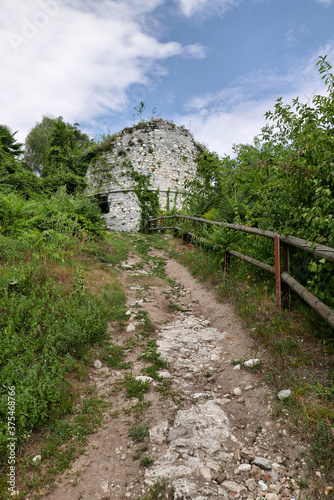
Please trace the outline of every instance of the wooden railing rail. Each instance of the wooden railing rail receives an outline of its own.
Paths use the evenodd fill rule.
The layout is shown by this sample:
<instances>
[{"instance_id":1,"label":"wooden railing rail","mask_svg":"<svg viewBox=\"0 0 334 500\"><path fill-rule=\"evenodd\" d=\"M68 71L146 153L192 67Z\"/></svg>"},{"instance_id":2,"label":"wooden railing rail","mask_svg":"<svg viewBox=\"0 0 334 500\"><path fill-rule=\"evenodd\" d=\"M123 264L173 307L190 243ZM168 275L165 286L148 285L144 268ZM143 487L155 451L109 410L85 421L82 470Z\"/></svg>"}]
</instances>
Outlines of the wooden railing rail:
<instances>
[{"instance_id":1,"label":"wooden railing rail","mask_svg":"<svg viewBox=\"0 0 334 500\"><path fill-rule=\"evenodd\" d=\"M167 216L149 219L148 222L167 219L178 218L187 220L191 220L210 225L223 226L228 228L262 236L273 239L275 238L275 233L271 231L235 224L218 222L216 221L211 221L201 218L179 215L175 215L171 216ZM280 235L280 241L326 259L334 263L334 249L317 243L310 243L305 240L296 237ZM159 227L150 229L159 229Z\"/></svg>"},{"instance_id":2,"label":"wooden railing rail","mask_svg":"<svg viewBox=\"0 0 334 500\"><path fill-rule=\"evenodd\" d=\"M224 223L216 221L210 221L205 219L181 215L174 215L150 219L146 221L149 233L154 230L172 229L199 242L211 243L210 241L187 230L182 229L175 225L164 227L164 220L171 219L181 219L186 221L195 221L197 225L197 230L199 223L203 224L221 226L231 229L245 232L251 234L260 235L274 240L275 245L275 267L271 266L239 252L232 250L225 252L225 259L224 266L226 270L227 253L248 262L276 276L276 301L277 307L290 307L290 288L293 290L330 325L334 328L334 311L316 297L290 275L289 246L293 246L334 263L334 249L314 242L308 242L302 239L290 236L280 235L271 231L236 224ZM281 243L283 252L283 269L281 269L281 261L280 257ZM158 221L161 223L157 226L152 228L152 223Z\"/></svg>"}]
</instances>

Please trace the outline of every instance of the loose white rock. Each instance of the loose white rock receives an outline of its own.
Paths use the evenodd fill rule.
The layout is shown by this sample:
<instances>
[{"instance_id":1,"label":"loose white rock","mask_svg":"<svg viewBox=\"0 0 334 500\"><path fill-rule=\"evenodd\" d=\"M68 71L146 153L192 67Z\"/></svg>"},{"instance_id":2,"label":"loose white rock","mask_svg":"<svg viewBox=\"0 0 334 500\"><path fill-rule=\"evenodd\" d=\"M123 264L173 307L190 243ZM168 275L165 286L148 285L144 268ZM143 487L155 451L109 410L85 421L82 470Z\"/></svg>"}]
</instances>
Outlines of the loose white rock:
<instances>
[{"instance_id":1,"label":"loose white rock","mask_svg":"<svg viewBox=\"0 0 334 500\"><path fill-rule=\"evenodd\" d=\"M227 481L229 480L222 482L222 486L232 493L241 493L241 492L246 490L246 488L232 481Z\"/></svg>"},{"instance_id":2,"label":"loose white rock","mask_svg":"<svg viewBox=\"0 0 334 500\"><path fill-rule=\"evenodd\" d=\"M233 392L234 392L234 395L239 396L243 395L242 394L242 392L240 388L238 387L236 388L235 388Z\"/></svg>"},{"instance_id":3,"label":"loose white rock","mask_svg":"<svg viewBox=\"0 0 334 500\"><path fill-rule=\"evenodd\" d=\"M128 270L130 270L134 268L130 265L124 262L121 264L121 266L122 268Z\"/></svg>"},{"instance_id":4,"label":"loose white rock","mask_svg":"<svg viewBox=\"0 0 334 500\"><path fill-rule=\"evenodd\" d=\"M205 466L214 471L218 471L220 467L218 463L216 462L211 461L207 461L205 464Z\"/></svg>"},{"instance_id":5,"label":"loose white rock","mask_svg":"<svg viewBox=\"0 0 334 500\"><path fill-rule=\"evenodd\" d=\"M291 392L288 388L288 390L284 390L280 391L277 395L277 397L281 400L285 399L291 396Z\"/></svg>"},{"instance_id":6,"label":"loose white rock","mask_svg":"<svg viewBox=\"0 0 334 500\"><path fill-rule=\"evenodd\" d=\"M238 470L243 472L247 472L251 470L251 465L249 464L241 464L240 466L239 464Z\"/></svg>"},{"instance_id":7,"label":"loose white rock","mask_svg":"<svg viewBox=\"0 0 334 500\"><path fill-rule=\"evenodd\" d=\"M108 493L109 491L109 485L108 481L102 481L100 487L101 485L101 488L104 493Z\"/></svg>"},{"instance_id":8,"label":"loose white rock","mask_svg":"<svg viewBox=\"0 0 334 500\"><path fill-rule=\"evenodd\" d=\"M145 383L146 382L150 382L154 379L152 377L146 376L137 376L136 375L135 380Z\"/></svg>"},{"instance_id":9,"label":"loose white rock","mask_svg":"<svg viewBox=\"0 0 334 500\"><path fill-rule=\"evenodd\" d=\"M246 485L248 489L252 492L256 489L256 482L254 478L249 478L251 479L246 480Z\"/></svg>"},{"instance_id":10,"label":"loose white rock","mask_svg":"<svg viewBox=\"0 0 334 500\"><path fill-rule=\"evenodd\" d=\"M161 444L166 441L166 439L168 428L168 421L165 421L161 422L157 425L151 428L149 431L150 440L158 444Z\"/></svg>"},{"instance_id":11,"label":"loose white rock","mask_svg":"<svg viewBox=\"0 0 334 500\"><path fill-rule=\"evenodd\" d=\"M258 484L260 487L262 491L267 491L268 489L268 487L261 479L258 483Z\"/></svg>"},{"instance_id":12,"label":"loose white rock","mask_svg":"<svg viewBox=\"0 0 334 500\"><path fill-rule=\"evenodd\" d=\"M35 456L32 460L34 463L39 462L41 462L41 455L36 455L38 456Z\"/></svg>"},{"instance_id":13,"label":"loose white rock","mask_svg":"<svg viewBox=\"0 0 334 500\"><path fill-rule=\"evenodd\" d=\"M266 470L270 470L272 467L272 462L269 460L263 457L260 457L256 456L253 462L253 464L262 469Z\"/></svg>"},{"instance_id":14,"label":"loose white rock","mask_svg":"<svg viewBox=\"0 0 334 500\"><path fill-rule=\"evenodd\" d=\"M126 330L126 332L131 332L135 330L135 326L134 323L129 323L129 325L127 325Z\"/></svg>"},{"instance_id":15,"label":"loose white rock","mask_svg":"<svg viewBox=\"0 0 334 500\"><path fill-rule=\"evenodd\" d=\"M260 359L254 358L256 359L251 359L247 361L244 362L244 365L247 367L252 367L260 364Z\"/></svg>"},{"instance_id":16,"label":"loose white rock","mask_svg":"<svg viewBox=\"0 0 334 500\"><path fill-rule=\"evenodd\" d=\"M207 397L207 394L203 393L196 393L192 395L193 400L194 399L197 399L201 397Z\"/></svg>"},{"instance_id":17,"label":"loose white rock","mask_svg":"<svg viewBox=\"0 0 334 500\"><path fill-rule=\"evenodd\" d=\"M211 470L207 467L202 467L201 469L200 467L200 472L202 476L203 476L206 481L211 481Z\"/></svg>"},{"instance_id":18,"label":"loose white rock","mask_svg":"<svg viewBox=\"0 0 334 500\"><path fill-rule=\"evenodd\" d=\"M158 372L158 375L164 379L168 379L172 377L171 376L170 372L164 371L160 371L162 372Z\"/></svg>"},{"instance_id":19,"label":"loose white rock","mask_svg":"<svg viewBox=\"0 0 334 500\"><path fill-rule=\"evenodd\" d=\"M95 360L94 363L94 367L97 369L101 369L103 365L102 364L100 360Z\"/></svg>"}]
</instances>

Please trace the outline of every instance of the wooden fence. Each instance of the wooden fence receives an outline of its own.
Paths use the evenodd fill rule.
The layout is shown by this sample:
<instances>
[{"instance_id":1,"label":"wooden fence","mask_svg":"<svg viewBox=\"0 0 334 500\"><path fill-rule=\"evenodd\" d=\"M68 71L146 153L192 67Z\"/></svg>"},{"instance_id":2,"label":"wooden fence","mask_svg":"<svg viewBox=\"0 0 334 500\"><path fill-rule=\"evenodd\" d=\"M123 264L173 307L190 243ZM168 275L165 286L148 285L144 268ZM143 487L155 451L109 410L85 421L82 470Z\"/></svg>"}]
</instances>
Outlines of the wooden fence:
<instances>
[{"instance_id":1,"label":"wooden fence","mask_svg":"<svg viewBox=\"0 0 334 500\"><path fill-rule=\"evenodd\" d=\"M266 230L235 224L225 223L187 216L179 215L175 215L156 218L152 218L147 221L148 232L150 233L155 230L173 229L192 239L209 243L209 240L198 236L194 233L174 225L170 226L164 226L164 220L172 219L176 220L181 218L187 225L187 221L195 221L198 229L199 224L222 226L234 230L262 236L274 240L275 266L271 266L234 250L230 250L225 253L224 268L226 271L227 259L227 254L232 255L275 275L276 279L276 301L277 307L290 307L290 288L294 291L330 325L334 328L334 311L316 297L290 275L290 267L289 246L293 246L307 252L332 262L334 262L334 249L329 247L312 242L308 242L296 237L280 235L276 233ZM283 268L281 268L281 249L283 256ZM155 224L159 221L158 225Z\"/></svg>"}]
</instances>

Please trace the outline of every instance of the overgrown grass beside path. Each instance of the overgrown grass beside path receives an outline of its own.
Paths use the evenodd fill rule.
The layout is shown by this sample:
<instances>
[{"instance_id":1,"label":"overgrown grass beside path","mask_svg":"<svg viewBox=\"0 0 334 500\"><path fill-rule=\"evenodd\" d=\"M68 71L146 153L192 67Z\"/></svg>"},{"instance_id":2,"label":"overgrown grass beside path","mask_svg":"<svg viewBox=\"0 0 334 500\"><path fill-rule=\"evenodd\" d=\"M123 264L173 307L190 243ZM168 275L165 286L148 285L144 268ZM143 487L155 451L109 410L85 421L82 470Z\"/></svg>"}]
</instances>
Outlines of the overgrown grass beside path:
<instances>
[{"instance_id":1,"label":"overgrown grass beside path","mask_svg":"<svg viewBox=\"0 0 334 500\"><path fill-rule=\"evenodd\" d=\"M8 466L8 443L15 442L15 463L17 474L22 473L21 464L24 451L38 431L44 433L47 426L56 436L61 425L61 419L72 412L74 404L79 396L78 389L87 372L86 365L91 362L90 346L103 341L110 321L125 321L125 294L111 266L126 259L129 246L125 241L120 246L117 237L103 236L104 230L100 215L96 220L85 218L85 209L78 218L74 210L69 210L70 200L64 196L63 201L67 203L67 213L53 206L55 218L64 224L56 224L52 230L39 228L27 229L25 221L31 217L31 211L21 212L21 223L6 227L2 235L0 226L0 462L1 477L0 490L8 490L7 478ZM89 414L90 424L96 420L90 413L90 408L96 404L92 402L82 414L83 422ZM46 438L44 456L48 457L57 439L49 446ZM67 422L65 434L71 433L78 423ZM70 457L58 459L66 466ZM102 275L107 277L104 284L100 280ZM44 217L46 224L47 212L43 208ZM44 226L40 215L39 224ZM75 434L81 436L83 429ZM87 201L87 212L91 210ZM90 427L87 420L87 433ZM96 407L95 416L99 414Z\"/></svg>"}]
</instances>

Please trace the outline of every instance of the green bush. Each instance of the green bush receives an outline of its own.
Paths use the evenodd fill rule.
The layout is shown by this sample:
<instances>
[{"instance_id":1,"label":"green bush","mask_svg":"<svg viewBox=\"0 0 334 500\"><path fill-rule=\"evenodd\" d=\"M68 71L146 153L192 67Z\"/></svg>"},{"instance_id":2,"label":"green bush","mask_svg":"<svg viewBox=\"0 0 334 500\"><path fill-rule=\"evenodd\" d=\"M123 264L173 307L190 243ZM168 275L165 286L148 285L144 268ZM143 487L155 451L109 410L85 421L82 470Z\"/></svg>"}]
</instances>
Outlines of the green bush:
<instances>
[{"instance_id":1,"label":"green bush","mask_svg":"<svg viewBox=\"0 0 334 500\"><path fill-rule=\"evenodd\" d=\"M106 330L107 322L106 308L102 301L90 295L87 290L75 281L70 291L65 291L55 278L49 277L45 268L38 263L30 262L4 268L0 276L0 309L1 313L0 326L0 420L2 422L0 432L0 446L4 446L7 434L7 407L8 387L15 387L16 399L16 432L19 440L32 429L38 427L49 417L67 410L71 400L70 384L66 379L65 374L76 366L76 361L85 345L101 340Z\"/></svg>"},{"instance_id":2,"label":"green bush","mask_svg":"<svg viewBox=\"0 0 334 500\"><path fill-rule=\"evenodd\" d=\"M266 113L266 118L273 123L265 126L252 145L240 144L234 147L235 158L225 157L220 159L213 153L201 153L198 159L197 177L187 185L187 210L190 215L226 222L252 226L334 247L334 136L333 131L334 119L334 75L325 55L318 60L319 73L327 86L327 95L313 95L311 103L303 103L297 98L292 100L292 105L283 103L281 98L277 99L273 112ZM329 307L334 307L334 264L294 249L291 252L291 274ZM209 228L203 231L203 235L211 240L214 247L219 242L224 248L237 250L269 264L273 264L273 243L265 238L242 235L231 237L230 233Z\"/></svg>"},{"instance_id":3,"label":"green bush","mask_svg":"<svg viewBox=\"0 0 334 500\"><path fill-rule=\"evenodd\" d=\"M100 237L104 234L105 228L105 222L101 215L100 209L94 199L89 198L84 194L68 195L64 186L48 198L32 200L26 200L16 193L0 194L0 233L7 235L11 234L14 236L37 229L41 234L51 230L56 233L68 236L75 236L79 238L88 236L93 237Z\"/></svg>"}]
</instances>

